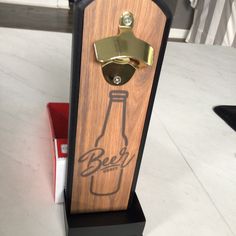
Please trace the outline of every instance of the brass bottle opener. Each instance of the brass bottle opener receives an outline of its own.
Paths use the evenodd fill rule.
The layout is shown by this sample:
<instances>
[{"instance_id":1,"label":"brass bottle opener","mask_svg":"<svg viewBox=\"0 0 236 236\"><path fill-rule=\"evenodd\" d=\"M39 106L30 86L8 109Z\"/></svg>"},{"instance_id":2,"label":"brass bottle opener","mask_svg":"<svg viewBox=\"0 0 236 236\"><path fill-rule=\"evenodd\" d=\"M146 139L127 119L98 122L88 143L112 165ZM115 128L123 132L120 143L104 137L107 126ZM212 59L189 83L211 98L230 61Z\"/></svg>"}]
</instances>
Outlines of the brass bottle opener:
<instances>
[{"instance_id":1,"label":"brass bottle opener","mask_svg":"<svg viewBox=\"0 0 236 236\"><path fill-rule=\"evenodd\" d=\"M96 58L98 62L102 63L102 69L104 77L109 84L116 85L122 85L128 82L135 73L136 69L145 67L153 64L154 49L146 42L140 39L136 38L132 30L134 23L134 18L132 12L124 12L120 18L119 27L119 35L110 37L96 41L94 44Z\"/></svg>"}]
</instances>

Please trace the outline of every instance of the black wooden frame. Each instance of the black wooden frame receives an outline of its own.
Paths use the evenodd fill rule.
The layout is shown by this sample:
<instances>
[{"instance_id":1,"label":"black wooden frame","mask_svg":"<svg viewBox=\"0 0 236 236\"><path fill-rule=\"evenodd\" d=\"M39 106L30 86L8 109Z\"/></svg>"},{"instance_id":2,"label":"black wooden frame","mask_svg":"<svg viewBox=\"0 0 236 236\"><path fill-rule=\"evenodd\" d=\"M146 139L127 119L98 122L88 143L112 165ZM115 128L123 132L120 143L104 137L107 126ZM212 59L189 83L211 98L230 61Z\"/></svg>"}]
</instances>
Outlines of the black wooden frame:
<instances>
[{"instance_id":1,"label":"black wooden frame","mask_svg":"<svg viewBox=\"0 0 236 236\"><path fill-rule=\"evenodd\" d=\"M83 29L84 9L94 0L81 0L76 2L74 8L74 23L72 43L72 60L71 79L70 104L69 127L69 143L68 164L67 183L66 187L66 191L67 207L71 206L72 189L73 181L74 159L76 134L77 120L78 104L80 79L81 63L82 46L83 34ZM129 206L131 206L133 199L135 195L135 190L136 186L143 153L146 139L151 116L154 101L161 70L162 65L167 42L172 19L172 14L163 0L153 0L162 10L165 15L167 19L165 27L155 74L150 97L146 116L137 160L130 196Z\"/></svg>"}]
</instances>

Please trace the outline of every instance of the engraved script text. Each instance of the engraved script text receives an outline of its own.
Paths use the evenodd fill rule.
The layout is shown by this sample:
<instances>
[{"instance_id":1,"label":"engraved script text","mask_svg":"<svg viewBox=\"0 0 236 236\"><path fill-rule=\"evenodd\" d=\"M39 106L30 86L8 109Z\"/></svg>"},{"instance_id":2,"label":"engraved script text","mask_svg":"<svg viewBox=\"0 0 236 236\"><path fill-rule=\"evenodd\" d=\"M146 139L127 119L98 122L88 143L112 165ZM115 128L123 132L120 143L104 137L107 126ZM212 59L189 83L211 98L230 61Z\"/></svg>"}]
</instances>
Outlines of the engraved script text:
<instances>
[{"instance_id":1,"label":"engraved script text","mask_svg":"<svg viewBox=\"0 0 236 236\"><path fill-rule=\"evenodd\" d=\"M79 162L82 163L86 161L88 161L86 169L81 172L81 176L86 177L91 175L100 170L106 171L104 170L117 167L123 168L122 169L126 167L132 160L135 156L136 155L131 156L127 150L127 147L125 147L120 150L119 154L111 157L104 157L105 155L105 150L101 148L94 148L90 150L84 154L79 158Z\"/></svg>"}]
</instances>

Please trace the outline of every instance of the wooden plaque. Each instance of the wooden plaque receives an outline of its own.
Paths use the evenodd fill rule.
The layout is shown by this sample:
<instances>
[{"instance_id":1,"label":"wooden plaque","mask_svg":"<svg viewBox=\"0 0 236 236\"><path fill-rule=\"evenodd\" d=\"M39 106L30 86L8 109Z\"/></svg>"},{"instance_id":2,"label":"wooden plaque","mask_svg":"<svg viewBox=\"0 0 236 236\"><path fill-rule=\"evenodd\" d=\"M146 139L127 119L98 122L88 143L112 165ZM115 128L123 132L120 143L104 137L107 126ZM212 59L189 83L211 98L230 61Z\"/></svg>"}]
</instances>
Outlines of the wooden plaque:
<instances>
[{"instance_id":1,"label":"wooden plaque","mask_svg":"<svg viewBox=\"0 0 236 236\"><path fill-rule=\"evenodd\" d=\"M152 107L159 76L170 24L167 11L162 1L142 0L101 0L87 1L81 0L76 7L75 26L73 40L73 59L72 70L69 149L67 194L71 213L78 213L126 210L135 188ZM117 35L120 17L124 11L132 12L135 20L133 31L136 37L150 44L154 50L154 60L152 66L136 70L135 74L126 84L119 86L110 85L104 78L101 66L96 60L94 49L94 43L101 39Z\"/></svg>"}]
</instances>

